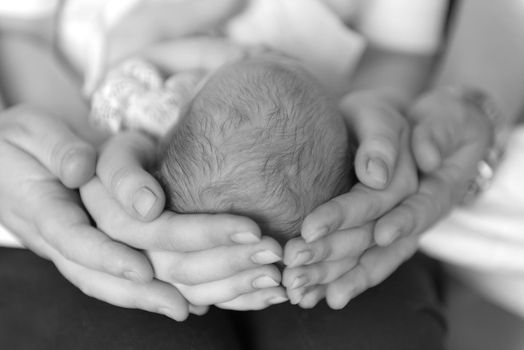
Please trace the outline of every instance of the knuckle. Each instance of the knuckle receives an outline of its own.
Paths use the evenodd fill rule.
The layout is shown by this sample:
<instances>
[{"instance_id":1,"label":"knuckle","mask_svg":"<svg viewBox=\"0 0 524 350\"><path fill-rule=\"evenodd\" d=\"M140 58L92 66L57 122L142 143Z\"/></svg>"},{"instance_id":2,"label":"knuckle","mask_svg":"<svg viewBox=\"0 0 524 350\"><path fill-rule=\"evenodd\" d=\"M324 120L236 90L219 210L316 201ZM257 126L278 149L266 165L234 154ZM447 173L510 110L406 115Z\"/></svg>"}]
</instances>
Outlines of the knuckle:
<instances>
[{"instance_id":1,"label":"knuckle","mask_svg":"<svg viewBox=\"0 0 524 350\"><path fill-rule=\"evenodd\" d=\"M234 254L229 256L225 262L225 266L231 273L235 273L242 270L248 266L246 265L252 265L252 264L251 260L248 260L241 256L236 254Z\"/></svg>"},{"instance_id":2,"label":"knuckle","mask_svg":"<svg viewBox=\"0 0 524 350\"><path fill-rule=\"evenodd\" d=\"M4 140L12 143L17 144L21 141L32 137L32 133L28 126L19 120L12 118L6 118L0 125L0 137Z\"/></svg>"},{"instance_id":3,"label":"knuckle","mask_svg":"<svg viewBox=\"0 0 524 350\"><path fill-rule=\"evenodd\" d=\"M369 200L365 206L365 211L367 214L367 216L373 219L377 218L382 215L383 210L383 206L382 201L381 201L374 195L369 198Z\"/></svg>"}]
</instances>

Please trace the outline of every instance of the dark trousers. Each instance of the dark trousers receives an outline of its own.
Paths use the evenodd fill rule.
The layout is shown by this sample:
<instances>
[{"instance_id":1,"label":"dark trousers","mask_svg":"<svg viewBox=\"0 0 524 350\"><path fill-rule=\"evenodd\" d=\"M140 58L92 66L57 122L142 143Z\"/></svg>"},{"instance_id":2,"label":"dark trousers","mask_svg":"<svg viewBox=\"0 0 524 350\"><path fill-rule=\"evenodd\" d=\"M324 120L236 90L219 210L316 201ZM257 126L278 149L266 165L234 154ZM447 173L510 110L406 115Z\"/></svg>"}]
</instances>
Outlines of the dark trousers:
<instances>
[{"instance_id":1,"label":"dark trousers","mask_svg":"<svg viewBox=\"0 0 524 350\"><path fill-rule=\"evenodd\" d=\"M65 349L189 349L193 350L208 349L263 349L272 350L319 349L323 350L340 349L434 350L443 349L445 326L439 294L439 269L435 262L421 255L416 256L402 266L386 281L351 301L345 309L338 311L330 310L324 302L311 310L304 310L289 304L274 306L262 311L250 312L231 312L213 308L204 316L191 316L186 322L178 323L165 317L137 310L119 308L86 296L63 278L52 264L25 250L0 248L0 349Z\"/></svg>"}]
</instances>

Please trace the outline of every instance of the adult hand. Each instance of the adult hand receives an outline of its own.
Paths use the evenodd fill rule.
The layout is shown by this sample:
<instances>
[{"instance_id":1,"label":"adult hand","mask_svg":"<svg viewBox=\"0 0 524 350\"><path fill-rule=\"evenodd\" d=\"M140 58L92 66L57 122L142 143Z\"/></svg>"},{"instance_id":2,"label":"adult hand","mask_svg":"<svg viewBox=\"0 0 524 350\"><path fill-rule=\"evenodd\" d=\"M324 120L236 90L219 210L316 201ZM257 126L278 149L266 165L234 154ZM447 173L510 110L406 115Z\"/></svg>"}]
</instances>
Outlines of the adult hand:
<instances>
[{"instance_id":1,"label":"adult hand","mask_svg":"<svg viewBox=\"0 0 524 350\"><path fill-rule=\"evenodd\" d=\"M445 89L437 89L420 98L408 112L414 124L412 142L412 147L417 164L423 173L418 191L376 222L375 235L378 242L388 243L399 237L420 234L444 216L456 205L461 202L471 182L477 174L479 161L483 159L493 139L492 130L493 126L483 110L467 99L463 99L460 95Z\"/></svg>"},{"instance_id":2,"label":"adult hand","mask_svg":"<svg viewBox=\"0 0 524 350\"><path fill-rule=\"evenodd\" d=\"M349 95L342 100L341 108L348 124L348 128L355 131L359 144L355 159L355 168L357 176L362 183L358 183L347 193L339 196L318 207L307 216L303 222L301 235L308 243L332 233L358 227L385 214L404 199L416 191L418 182L416 168L410 151L410 129L407 121L396 107L372 92L360 92ZM295 256L290 255L289 259L293 260ZM364 184L375 185L370 187Z\"/></svg>"},{"instance_id":3,"label":"adult hand","mask_svg":"<svg viewBox=\"0 0 524 350\"><path fill-rule=\"evenodd\" d=\"M395 271L399 266L416 252L418 244L418 236L413 235L398 239L388 246L384 247L377 246L373 246L364 251L361 256L353 258L345 268L349 267L349 271L338 275L332 274L323 281L319 277L318 281L326 283L313 285L309 284L295 289L288 290L288 294L292 303L298 304L304 308L313 308L321 299L325 298L329 306L334 309L341 309L347 305L354 297L366 290L380 283ZM323 268L329 269L329 266L325 266L316 267L314 264L311 269L306 265L307 274L311 275L311 271L317 270L316 275L321 276ZM284 275L284 281L286 281L286 272Z\"/></svg>"},{"instance_id":4,"label":"adult hand","mask_svg":"<svg viewBox=\"0 0 524 350\"><path fill-rule=\"evenodd\" d=\"M114 136L108 143L101 154L97 169L101 179L94 179L81 189L82 199L99 228L115 239L137 248L146 250L154 266L156 277L177 287L192 304L201 306L216 304L221 307L239 309L256 309L268 306L273 303L285 301L285 293L278 285L281 279L278 269L271 264L279 260L282 255L281 249L277 242L267 237L261 239L259 227L250 219L229 215L180 215L166 210L155 219L148 222L141 221L124 210L115 199L120 198L133 198L126 193L135 193L138 187L154 188L159 185L153 177L143 170L145 166L142 162L153 157L154 149L150 139L140 133L126 132ZM122 195L112 198L111 193L119 193L119 189ZM134 176L141 180L137 181L125 179ZM114 186L119 183L129 183L129 186ZM109 184L109 188L103 184Z\"/></svg>"},{"instance_id":5,"label":"adult hand","mask_svg":"<svg viewBox=\"0 0 524 350\"><path fill-rule=\"evenodd\" d=\"M448 211L462 199L472 178L476 175L477 165L482 158L492 140L490 129L491 124L481 109L456 95L444 90L436 90L419 99L410 111L410 116L415 123L412 144L415 157L420 168L425 172L421 179L419 190L391 211L378 220L375 226L375 240L389 246L372 247L364 252L356 263L346 264L352 269L334 281L324 278L325 284L298 289L290 293L290 300L297 301L304 307L312 307L325 296L330 306L337 308L345 306L349 300L363 291L381 282L404 261L416 252L419 234L445 215ZM307 272L320 269L313 264ZM331 276L325 272L317 271L317 275ZM292 279L284 273L284 282ZM296 279L296 272L288 274Z\"/></svg>"},{"instance_id":6,"label":"adult hand","mask_svg":"<svg viewBox=\"0 0 524 350\"><path fill-rule=\"evenodd\" d=\"M416 171L410 149L410 132L408 122L394 107L370 92L348 95L343 101L341 105L350 126L356 131L359 144L355 161L356 172L360 180L364 179L378 187L388 184L387 188L380 190L359 183L353 187L349 193L339 196L320 206L307 216L302 227L302 237L289 241L285 248L284 261L287 267L284 272L283 283L288 289L288 295L292 303L299 303L303 306L311 306L324 296L327 288L339 280L343 281L356 274L353 270L360 271L357 275L370 270L360 268L363 254L368 254L375 244L373 234L374 220L382 216L406 197L414 193L418 183ZM378 272L372 272L367 287L382 279ZM342 302L336 298L329 302L338 307ZM382 164L377 168L368 164ZM350 284L339 283L349 288ZM382 181L368 181L374 178ZM375 258L381 254L372 253ZM340 290L341 286L330 289ZM384 271L378 267L376 271Z\"/></svg>"},{"instance_id":7,"label":"adult hand","mask_svg":"<svg viewBox=\"0 0 524 350\"><path fill-rule=\"evenodd\" d=\"M4 171L0 181L0 221L30 249L53 262L65 277L87 294L111 303L127 307L134 307L161 313L180 320L187 316L187 304L174 288L151 281L153 272L148 260L143 254L112 240L104 234L92 227L74 189L88 181L95 172L96 150L80 138L61 121L26 107L17 107L2 112L0 119L0 166Z\"/></svg>"}]
</instances>

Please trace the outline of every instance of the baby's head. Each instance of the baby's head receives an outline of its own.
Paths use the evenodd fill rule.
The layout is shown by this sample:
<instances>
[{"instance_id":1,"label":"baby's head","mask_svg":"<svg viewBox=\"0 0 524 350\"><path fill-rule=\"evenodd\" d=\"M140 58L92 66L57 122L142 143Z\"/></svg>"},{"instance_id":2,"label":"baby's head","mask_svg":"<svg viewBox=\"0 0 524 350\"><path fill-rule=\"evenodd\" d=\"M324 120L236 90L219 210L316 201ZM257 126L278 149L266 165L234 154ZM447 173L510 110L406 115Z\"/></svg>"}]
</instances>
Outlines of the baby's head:
<instances>
[{"instance_id":1,"label":"baby's head","mask_svg":"<svg viewBox=\"0 0 524 350\"><path fill-rule=\"evenodd\" d=\"M211 76L196 95L182 118L164 140L156 173L166 191L169 209L181 213L231 213L250 217L258 223L264 234L283 240L299 235L302 221L315 207L348 189L352 184L353 144L335 104L323 92L319 84L297 62L276 56L265 55L226 65Z\"/></svg>"}]
</instances>

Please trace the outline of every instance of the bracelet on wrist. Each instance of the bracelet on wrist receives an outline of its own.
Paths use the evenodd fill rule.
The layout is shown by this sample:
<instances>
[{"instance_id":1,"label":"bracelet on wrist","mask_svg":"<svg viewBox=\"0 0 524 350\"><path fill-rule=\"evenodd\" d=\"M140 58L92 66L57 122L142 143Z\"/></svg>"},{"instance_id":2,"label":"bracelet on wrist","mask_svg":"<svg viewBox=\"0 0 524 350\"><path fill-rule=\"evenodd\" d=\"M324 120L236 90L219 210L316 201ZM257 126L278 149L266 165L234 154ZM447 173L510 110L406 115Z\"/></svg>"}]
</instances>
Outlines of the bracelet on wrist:
<instances>
[{"instance_id":1,"label":"bracelet on wrist","mask_svg":"<svg viewBox=\"0 0 524 350\"><path fill-rule=\"evenodd\" d=\"M472 204L480 194L488 189L493 181L496 173L496 169L503 158L506 146L509 130L506 120L494 101L484 92L478 89L466 87L457 87L453 86L445 88L448 92L468 103L479 110L484 117L486 117L490 124L492 132L491 142L484 154L483 158L477 163L477 173L470 183L466 192L462 200L461 204L466 205Z\"/></svg>"}]
</instances>

